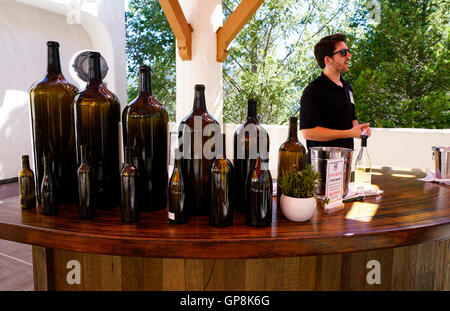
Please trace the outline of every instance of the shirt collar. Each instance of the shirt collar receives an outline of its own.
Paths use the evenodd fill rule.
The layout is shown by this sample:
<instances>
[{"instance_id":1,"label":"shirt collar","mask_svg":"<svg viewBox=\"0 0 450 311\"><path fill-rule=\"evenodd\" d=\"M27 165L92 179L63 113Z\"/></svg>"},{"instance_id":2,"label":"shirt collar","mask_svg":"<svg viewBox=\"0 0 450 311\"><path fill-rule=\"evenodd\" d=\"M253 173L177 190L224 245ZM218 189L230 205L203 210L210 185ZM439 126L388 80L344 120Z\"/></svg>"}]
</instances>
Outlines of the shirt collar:
<instances>
[{"instance_id":1,"label":"shirt collar","mask_svg":"<svg viewBox=\"0 0 450 311\"><path fill-rule=\"evenodd\" d=\"M343 88L339 86L336 83L331 80L322 72L320 77L319 77L327 86L336 88L341 89ZM339 80L343 83L344 87L349 87L349 83L342 78L342 75Z\"/></svg>"}]
</instances>

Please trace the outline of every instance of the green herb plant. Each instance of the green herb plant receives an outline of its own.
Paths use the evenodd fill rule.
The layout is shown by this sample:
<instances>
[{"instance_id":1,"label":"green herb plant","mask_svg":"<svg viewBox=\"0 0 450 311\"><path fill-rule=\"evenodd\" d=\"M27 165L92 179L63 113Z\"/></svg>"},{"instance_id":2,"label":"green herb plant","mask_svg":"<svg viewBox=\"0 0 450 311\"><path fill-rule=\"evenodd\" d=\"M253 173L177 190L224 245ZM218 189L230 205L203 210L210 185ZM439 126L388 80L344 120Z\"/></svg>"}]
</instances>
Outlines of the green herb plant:
<instances>
[{"instance_id":1,"label":"green herb plant","mask_svg":"<svg viewBox=\"0 0 450 311\"><path fill-rule=\"evenodd\" d=\"M279 181L281 190L284 195L297 198L306 198L315 197L314 192L317 186L320 181L320 173L316 172L312 167L308 163L303 170L298 170L295 164L287 170L283 170L282 175Z\"/></svg>"}]
</instances>

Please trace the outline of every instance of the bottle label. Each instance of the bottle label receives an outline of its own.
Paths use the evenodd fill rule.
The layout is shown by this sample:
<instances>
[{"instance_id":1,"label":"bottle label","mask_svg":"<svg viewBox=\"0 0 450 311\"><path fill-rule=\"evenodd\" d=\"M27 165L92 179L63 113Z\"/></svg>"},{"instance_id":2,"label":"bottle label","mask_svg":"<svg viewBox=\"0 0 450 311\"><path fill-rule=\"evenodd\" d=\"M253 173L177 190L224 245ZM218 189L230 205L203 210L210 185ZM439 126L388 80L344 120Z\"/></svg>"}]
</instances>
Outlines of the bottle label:
<instances>
[{"instance_id":1,"label":"bottle label","mask_svg":"<svg viewBox=\"0 0 450 311\"><path fill-rule=\"evenodd\" d=\"M171 212L168 212L168 218L171 220L175 220L175 214Z\"/></svg>"}]
</instances>

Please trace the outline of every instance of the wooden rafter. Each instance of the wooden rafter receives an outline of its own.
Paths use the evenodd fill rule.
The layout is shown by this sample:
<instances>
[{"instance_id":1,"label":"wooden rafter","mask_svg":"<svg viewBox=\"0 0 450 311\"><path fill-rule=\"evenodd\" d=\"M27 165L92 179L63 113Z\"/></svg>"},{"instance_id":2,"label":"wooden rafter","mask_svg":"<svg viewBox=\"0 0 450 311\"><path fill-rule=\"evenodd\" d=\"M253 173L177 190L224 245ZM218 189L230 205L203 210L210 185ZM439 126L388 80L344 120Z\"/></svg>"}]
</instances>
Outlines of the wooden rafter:
<instances>
[{"instance_id":1,"label":"wooden rafter","mask_svg":"<svg viewBox=\"0 0 450 311\"><path fill-rule=\"evenodd\" d=\"M188 23L184 15L178 0L159 0L160 5L163 10L166 17L177 40L177 45L181 59L186 60L192 60L192 47L191 32L193 31L192 27Z\"/></svg>"},{"instance_id":2,"label":"wooden rafter","mask_svg":"<svg viewBox=\"0 0 450 311\"><path fill-rule=\"evenodd\" d=\"M228 18L221 28L219 28L216 33L217 41L217 62L223 62L228 54L227 49L229 45L239 32L245 25L248 21L255 13L264 0L242 0L235 10Z\"/></svg>"}]
</instances>

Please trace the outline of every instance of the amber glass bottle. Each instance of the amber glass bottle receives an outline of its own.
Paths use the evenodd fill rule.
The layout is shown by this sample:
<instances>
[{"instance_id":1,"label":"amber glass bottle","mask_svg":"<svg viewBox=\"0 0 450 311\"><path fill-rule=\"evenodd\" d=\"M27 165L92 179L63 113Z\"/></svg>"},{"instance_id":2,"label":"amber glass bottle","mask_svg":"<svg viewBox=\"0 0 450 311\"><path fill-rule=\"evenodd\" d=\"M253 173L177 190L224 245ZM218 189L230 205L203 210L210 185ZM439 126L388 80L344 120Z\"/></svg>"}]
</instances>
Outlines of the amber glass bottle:
<instances>
[{"instance_id":1,"label":"amber glass bottle","mask_svg":"<svg viewBox=\"0 0 450 311\"><path fill-rule=\"evenodd\" d=\"M234 158L233 160L235 176L235 201L236 199L235 209L240 212L245 212L245 193L246 183L249 171L257 156L261 151L269 152L269 136L267 132L259 123L257 119L257 112L256 108L257 102L255 99L248 99L247 121L238 128L234 134Z\"/></svg>"},{"instance_id":2,"label":"amber glass bottle","mask_svg":"<svg viewBox=\"0 0 450 311\"><path fill-rule=\"evenodd\" d=\"M86 219L94 217L95 211L95 205L93 191L92 169L89 164L88 155L87 145L81 145L81 164L77 171L78 185L78 203L79 213L81 218Z\"/></svg>"},{"instance_id":3,"label":"amber glass bottle","mask_svg":"<svg viewBox=\"0 0 450 311\"><path fill-rule=\"evenodd\" d=\"M180 123L179 132L179 136L183 142L180 148L182 155L181 169L185 186L186 202L187 210L190 215L209 215L210 193L210 170L214 158L215 146L214 140L215 134L220 132L219 123L207 112L205 97L205 85L195 85L195 90L193 108L192 112ZM212 128L214 130L209 132Z\"/></svg>"},{"instance_id":4,"label":"amber glass bottle","mask_svg":"<svg viewBox=\"0 0 450 311\"><path fill-rule=\"evenodd\" d=\"M135 168L132 162L132 150L128 145L125 149L125 162L123 167L121 171L121 216L122 222L128 223L135 222L139 221L139 216L140 208L138 205L139 200L137 199L136 192L136 187L137 173Z\"/></svg>"},{"instance_id":5,"label":"amber glass bottle","mask_svg":"<svg viewBox=\"0 0 450 311\"><path fill-rule=\"evenodd\" d=\"M44 164L44 168L43 177L41 185L41 208L43 214L48 215L54 214L58 212L58 204L56 191L56 184L55 179L52 172L51 165L51 160L45 154L43 160Z\"/></svg>"},{"instance_id":6,"label":"amber glass bottle","mask_svg":"<svg viewBox=\"0 0 450 311\"><path fill-rule=\"evenodd\" d=\"M246 189L246 204L247 204L245 213L246 217L246 224L253 226L267 226L271 225L272 217L272 200L273 188L271 174L269 169L268 160L263 160L258 156L256 160L253 164L248 177Z\"/></svg>"},{"instance_id":7,"label":"amber glass bottle","mask_svg":"<svg viewBox=\"0 0 450 311\"><path fill-rule=\"evenodd\" d=\"M89 52L89 81L85 90L78 94L74 100L75 136L77 151L77 160L78 168L81 164L81 145L85 144L90 146L90 164L93 170L93 177L94 199L97 208L109 208L119 204L120 191L119 160L119 131L120 105L116 96L106 88L101 79L100 64L100 54L96 52Z\"/></svg>"},{"instance_id":8,"label":"amber glass bottle","mask_svg":"<svg viewBox=\"0 0 450 311\"><path fill-rule=\"evenodd\" d=\"M143 204L142 208L144 211L159 210L167 207L168 162L167 148L168 140L168 113L164 107L152 96L151 81L151 70L149 66L142 65L139 69L139 93L136 99L126 106L122 114L123 139L124 145L132 147L134 151L134 156L140 157L142 165L140 168L139 188L141 192Z\"/></svg>"},{"instance_id":9,"label":"amber glass bottle","mask_svg":"<svg viewBox=\"0 0 450 311\"><path fill-rule=\"evenodd\" d=\"M233 178L233 167L231 162L226 157L226 150L225 146L226 142L225 138L225 134L221 134L222 138L218 150L216 154L216 158L213 163L210 174L211 186L211 198L209 222L211 225L218 226L225 226L232 225L233 221L233 193L234 189Z\"/></svg>"},{"instance_id":10,"label":"amber glass bottle","mask_svg":"<svg viewBox=\"0 0 450 311\"><path fill-rule=\"evenodd\" d=\"M187 222L189 216L186 210L185 199L185 187L182 176L180 166L180 153L177 148L175 151L175 163L169 185L169 197L168 216L168 220L170 224L181 224Z\"/></svg>"},{"instance_id":11,"label":"amber glass bottle","mask_svg":"<svg viewBox=\"0 0 450 311\"><path fill-rule=\"evenodd\" d=\"M289 170L294 164L299 171L304 168L306 161L306 150L302 143L298 140L297 129L297 117L290 117L289 132L287 140L280 146L278 156L278 168L277 172L278 174L278 180L280 179L283 172ZM281 190L277 182L277 202L279 207L279 202L281 195Z\"/></svg>"},{"instance_id":12,"label":"amber glass bottle","mask_svg":"<svg viewBox=\"0 0 450 311\"><path fill-rule=\"evenodd\" d=\"M72 103L75 96L78 91L76 87L66 81L62 73L61 68L59 54L59 43L50 41L47 43L48 51L47 74L43 80L33 85L30 90L30 102L33 140L34 144L33 148L35 165L36 184L40 186L43 176L43 157L45 152L51 152L53 164L52 171L55 178L59 203L75 202L76 198L76 193L73 189L76 182L76 171L74 133ZM36 187L37 198L40 199L40 187Z\"/></svg>"},{"instance_id":13,"label":"amber glass bottle","mask_svg":"<svg viewBox=\"0 0 450 311\"><path fill-rule=\"evenodd\" d=\"M35 186L34 174L29 165L29 155L22 155L22 169L19 174L19 178L20 202L20 207L23 209L30 209L36 207Z\"/></svg>"}]
</instances>

